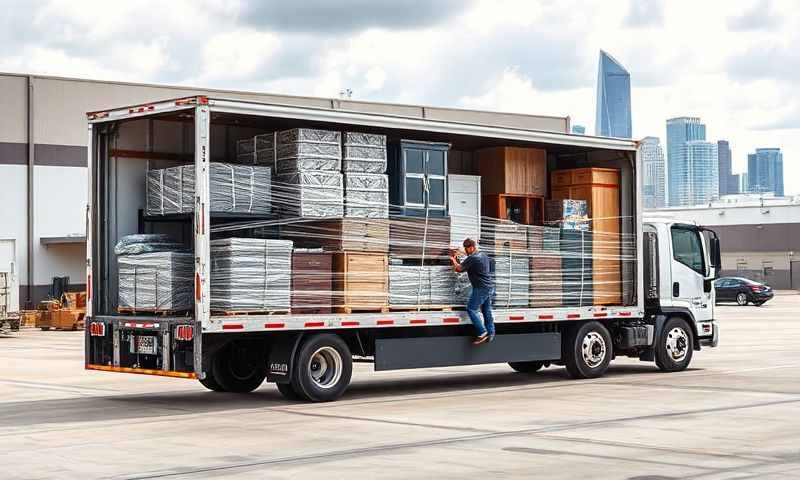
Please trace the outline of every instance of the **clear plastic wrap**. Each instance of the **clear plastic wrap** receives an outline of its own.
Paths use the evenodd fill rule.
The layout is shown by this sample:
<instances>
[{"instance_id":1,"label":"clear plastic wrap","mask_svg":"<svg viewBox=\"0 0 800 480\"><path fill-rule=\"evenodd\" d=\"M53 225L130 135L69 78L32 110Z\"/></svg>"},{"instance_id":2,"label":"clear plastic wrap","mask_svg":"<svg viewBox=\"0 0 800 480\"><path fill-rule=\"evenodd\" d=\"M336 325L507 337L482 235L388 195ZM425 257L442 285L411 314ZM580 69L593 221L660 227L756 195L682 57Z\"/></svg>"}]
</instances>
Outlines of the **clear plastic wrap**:
<instances>
[{"instance_id":1,"label":"clear plastic wrap","mask_svg":"<svg viewBox=\"0 0 800 480\"><path fill-rule=\"evenodd\" d=\"M248 311L256 312L267 311L288 311L290 307L292 242L284 240L271 240L247 238L230 238L211 241L211 310L225 312Z\"/></svg>"},{"instance_id":2,"label":"clear plastic wrap","mask_svg":"<svg viewBox=\"0 0 800 480\"><path fill-rule=\"evenodd\" d=\"M464 278L467 274L457 274L450 266L423 266L397 265L389 264L389 306L460 306L465 305L469 292L464 285Z\"/></svg>"},{"instance_id":3,"label":"clear plastic wrap","mask_svg":"<svg viewBox=\"0 0 800 480\"><path fill-rule=\"evenodd\" d=\"M211 163L209 168L211 207L211 212L236 213L266 215L272 213L271 173L270 168L261 166L252 166L223 163ZM148 215L162 215L193 212L195 199L195 170L193 165L180 166L148 171L147 175L146 202Z\"/></svg>"},{"instance_id":4,"label":"clear plastic wrap","mask_svg":"<svg viewBox=\"0 0 800 480\"><path fill-rule=\"evenodd\" d=\"M345 132L343 138L343 149L342 170L346 173L368 173L381 174L386 172L387 166L387 158L386 135L361 133L357 132Z\"/></svg>"},{"instance_id":5,"label":"clear plastic wrap","mask_svg":"<svg viewBox=\"0 0 800 480\"><path fill-rule=\"evenodd\" d=\"M344 216L349 217L372 218L389 218L389 183L388 176L383 174L357 173L345 173L344 178Z\"/></svg>"},{"instance_id":6,"label":"clear plastic wrap","mask_svg":"<svg viewBox=\"0 0 800 480\"><path fill-rule=\"evenodd\" d=\"M334 131L300 128L267 134L258 135L250 139L237 141L237 161L241 163L274 166L276 174L282 174L309 171L340 171L342 158L341 141L341 133Z\"/></svg>"},{"instance_id":7,"label":"clear plastic wrap","mask_svg":"<svg viewBox=\"0 0 800 480\"><path fill-rule=\"evenodd\" d=\"M119 271L119 291L118 304L121 311L168 312L178 312L191 309L194 305L193 287L194 271L194 258L192 253L175 251L157 251L145 253L119 255L117 259Z\"/></svg>"},{"instance_id":8,"label":"clear plastic wrap","mask_svg":"<svg viewBox=\"0 0 800 480\"><path fill-rule=\"evenodd\" d=\"M298 172L277 176L274 188L275 200L280 207L282 216L287 217L342 217L344 212L343 185L343 177L341 173L335 172L313 171L309 172Z\"/></svg>"}]
</instances>

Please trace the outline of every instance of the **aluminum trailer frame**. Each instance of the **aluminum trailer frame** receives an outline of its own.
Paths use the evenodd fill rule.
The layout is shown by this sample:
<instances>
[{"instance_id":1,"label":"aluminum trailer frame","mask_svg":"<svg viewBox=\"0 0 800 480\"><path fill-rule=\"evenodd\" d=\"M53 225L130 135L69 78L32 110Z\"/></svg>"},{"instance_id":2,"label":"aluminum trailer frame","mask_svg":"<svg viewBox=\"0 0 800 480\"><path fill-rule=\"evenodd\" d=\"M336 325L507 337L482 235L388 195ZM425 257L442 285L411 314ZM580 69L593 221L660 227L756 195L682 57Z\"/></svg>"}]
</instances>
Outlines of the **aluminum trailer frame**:
<instances>
[{"instance_id":1,"label":"aluminum trailer frame","mask_svg":"<svg viewBox=\"0 0 800 480\"><path fill-rule=\"evenodd\" d=\"M635 305L623 307L607 306L496 309L496 323L568 322L575 321L643 318L645 314L642 261L643 221L641 192L642 178L637 141L436 120L431 120L373 113L323 109L200 96L182 98L88 113L89 202L87 206L87 287L89 294L87 305L87 318L108 322L114 331L125 327L119 316L93 315L96 287L93 269L93 243L92 226L95 221L92 191L95 161L101 147L95 143L95 128L106 123L184 111L193 111L195 139L194 158L196 178L195 207L193 219L195 262L195 299L194 318L162 320L163 325L191 323L195 327L193 339L195 376L203 379L202 334L213 334L344 329L448 326L470 324L467 312L409 312L263 316L259 315L215 316L210 312L210 218L209 179L211 115L215 112L287 119L337 123L381 128L411 130L529 142L541 144L626 152L633 164L635 176L634 196L636 271ZM185 372L161 371L91 364L87 355L86 368L183 377ZM91 334L87 327L87 353ZM170 330L158 327L166 333Z\"/></svg>"}]
</instances>

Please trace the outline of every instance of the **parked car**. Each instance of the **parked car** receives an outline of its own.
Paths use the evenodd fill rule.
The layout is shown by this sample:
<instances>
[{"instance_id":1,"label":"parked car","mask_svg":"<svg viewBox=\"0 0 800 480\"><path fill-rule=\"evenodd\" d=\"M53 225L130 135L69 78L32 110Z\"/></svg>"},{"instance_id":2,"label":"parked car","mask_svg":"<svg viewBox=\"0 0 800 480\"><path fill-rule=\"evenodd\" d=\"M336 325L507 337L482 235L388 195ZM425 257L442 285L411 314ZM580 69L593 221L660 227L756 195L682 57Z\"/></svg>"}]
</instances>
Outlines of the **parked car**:
<instances>
[{"instance_id":1,"label":"parked car","mask_svg":"<svg viewBox=\"0 0 800 480\"><path fill-rule=\"evenodd\" d=\"M715 281L716 297L717 303L724 302L735 302L741 306L751 303L758 306L773 298L774 292L772 288L767 285L746 278L734 277L723 277Z\"/></svg>"}]
</instances>

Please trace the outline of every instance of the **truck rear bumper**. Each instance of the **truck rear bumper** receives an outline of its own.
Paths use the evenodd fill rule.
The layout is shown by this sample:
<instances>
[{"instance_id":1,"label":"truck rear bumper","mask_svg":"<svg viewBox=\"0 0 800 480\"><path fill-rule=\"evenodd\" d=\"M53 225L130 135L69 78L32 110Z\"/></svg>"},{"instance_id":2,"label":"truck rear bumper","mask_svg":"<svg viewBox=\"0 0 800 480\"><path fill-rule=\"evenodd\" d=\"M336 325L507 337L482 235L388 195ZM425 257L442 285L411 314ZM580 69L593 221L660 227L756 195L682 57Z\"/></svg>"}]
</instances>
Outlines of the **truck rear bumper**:
<instances>
[{"instance_id":1,"label":"truck rear bumper","mask_svg":"<svg viewBox=\"0 0 800 480\"><path fill-rule=\"evenodd\" d=\"M97 316L87 319L85 331L85 368L91 370L164 376L180 378L198 378L195 372L196 358L200 352L200 335L193 319L188 317L179 317Z\"/></svg>"}]
</instances>

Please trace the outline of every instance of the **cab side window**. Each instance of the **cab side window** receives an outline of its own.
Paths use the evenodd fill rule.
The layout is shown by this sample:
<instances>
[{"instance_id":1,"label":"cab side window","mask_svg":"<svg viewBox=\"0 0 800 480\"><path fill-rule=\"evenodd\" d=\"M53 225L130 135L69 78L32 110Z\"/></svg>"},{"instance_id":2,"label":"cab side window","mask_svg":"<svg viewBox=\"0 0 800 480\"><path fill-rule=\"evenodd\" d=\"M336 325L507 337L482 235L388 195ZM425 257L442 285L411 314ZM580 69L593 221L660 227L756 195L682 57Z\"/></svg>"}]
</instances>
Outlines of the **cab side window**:
<instances>
[{"instance_id":1,"label":"cab side window","mask_svg":"<svg viewBox=\"0 0 800 480\"><path fill-rule=\"evenodd\" d=\"M705 276L705 266L701 241L699 233L692 229L673 226L671 230L672 243L674 259L700 274Z\"/></svg>"}]
</instances>

